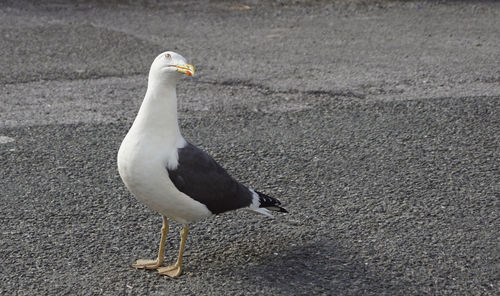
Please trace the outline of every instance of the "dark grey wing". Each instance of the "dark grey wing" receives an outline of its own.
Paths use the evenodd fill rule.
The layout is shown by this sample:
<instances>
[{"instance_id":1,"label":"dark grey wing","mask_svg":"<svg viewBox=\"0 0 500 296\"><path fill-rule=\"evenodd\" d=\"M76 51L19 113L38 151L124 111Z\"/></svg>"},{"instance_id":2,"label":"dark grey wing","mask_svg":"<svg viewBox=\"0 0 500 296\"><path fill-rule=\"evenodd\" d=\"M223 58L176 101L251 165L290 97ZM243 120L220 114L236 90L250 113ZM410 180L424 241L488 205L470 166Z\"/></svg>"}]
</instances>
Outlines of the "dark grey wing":
<instances>
[{"instance_id":1,"label":"dark grey wing","mask_svg":"<svg viewBox=\"0 0 500 296\"><path fill-rule=\"evenodd\" d=\"M179 164L177 168L173 170L167 169L170 178L178 190L201 203L206 205L209 210L214 214L249 206L252 202L252 194L249 189L238 182L233 178L211 157L207 153L191 144L187 143L185 147L178 149L179 157Z\"/></svg>"}]
</instances>

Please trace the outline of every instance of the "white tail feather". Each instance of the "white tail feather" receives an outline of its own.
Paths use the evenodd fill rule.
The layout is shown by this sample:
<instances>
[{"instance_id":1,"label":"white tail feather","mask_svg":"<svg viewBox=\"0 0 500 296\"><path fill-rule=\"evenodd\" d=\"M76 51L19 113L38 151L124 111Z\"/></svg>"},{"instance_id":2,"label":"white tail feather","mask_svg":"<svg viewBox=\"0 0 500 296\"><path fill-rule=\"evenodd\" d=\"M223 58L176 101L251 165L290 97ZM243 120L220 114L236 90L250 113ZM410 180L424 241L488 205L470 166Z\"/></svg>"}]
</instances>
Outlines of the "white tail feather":
<instances>
[{"instance_id":1,"label":"white tail feather","mask_svg":"<svg viewBox=\"0 0 500 296\"><path fill-rule=\"evenodd\" d=\"M260 205L259 196L254 190L250 189L251 190L253 199L252 200L252 204L251 204L246 208L245 209L251 212L264 215L270 217L270 218L274 218L274 216L270 213L268 209L264 208L261 208Z\"/></svg>"}]
</instances>

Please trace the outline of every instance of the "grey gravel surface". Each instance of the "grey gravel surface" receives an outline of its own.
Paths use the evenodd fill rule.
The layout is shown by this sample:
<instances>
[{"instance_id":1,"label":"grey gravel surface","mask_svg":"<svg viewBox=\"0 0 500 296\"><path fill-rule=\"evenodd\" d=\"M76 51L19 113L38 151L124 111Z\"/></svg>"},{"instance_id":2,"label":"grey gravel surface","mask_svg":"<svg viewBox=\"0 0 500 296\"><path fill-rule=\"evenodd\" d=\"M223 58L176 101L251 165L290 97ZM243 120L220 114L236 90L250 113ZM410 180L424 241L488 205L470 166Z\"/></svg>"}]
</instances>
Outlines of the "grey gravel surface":
<instances>
[{"instance_id":1,"label":"grey gravel surface","mask_svg":"<svg viewBox=\"0 0 500 296\"><path fill-rule=\"evenodd\" d=\"M189 2L183 1L166 3L115 1L80 1L70 5L62 1L37 3L13 1L0 4L0 120L0 254L4 261L0 266L0 293L8 295L461 295L498 295L500 274L499 203L500 117L500 5L496 2L438 2L358 1ZM155 55L165 49L177 50L199 69L197 76L183 80L179 88L181 129L188 140L206 150L242 182L280 199L289 211L272 220L241 211L215 216L193 225L186 248L184 276L174 280L158 276L152 271L139 271L128 267L138 258L155 257L162 218L133 199L121 182L116 169L116 152L143 98L148 67ZM173 261L177 253L180 225L173 226L167 240L167 261Z\"/></svg>"}]
</instances>

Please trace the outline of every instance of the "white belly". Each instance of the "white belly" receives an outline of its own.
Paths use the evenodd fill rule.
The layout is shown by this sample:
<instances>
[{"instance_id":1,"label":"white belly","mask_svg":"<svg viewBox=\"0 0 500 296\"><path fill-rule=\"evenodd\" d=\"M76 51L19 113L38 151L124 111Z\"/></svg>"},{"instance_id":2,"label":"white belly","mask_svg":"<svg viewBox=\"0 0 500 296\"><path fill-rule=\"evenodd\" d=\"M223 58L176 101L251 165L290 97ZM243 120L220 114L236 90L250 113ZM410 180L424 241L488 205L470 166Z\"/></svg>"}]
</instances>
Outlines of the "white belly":
<instances>
[{"instance_id":1,"label":"white belly","mask_svg":"<svg viewBox=\"0 0 500 296\"><path fill-rule=\"evenodd\" d=\"M212 214L206 206L191 198L179 191L171 181L166 168L169 157L168 151L177 153L176 149L168 149L168 147L152 141L145 142L131 136L127 135L121 145L118 154L118 169L121 177L126 186L132 193L136 199L145 204L151 209L180 223L185 224L199 220ZM155 147L164 147L164 149L155 149Z\"/></svg>"}]
</instances>

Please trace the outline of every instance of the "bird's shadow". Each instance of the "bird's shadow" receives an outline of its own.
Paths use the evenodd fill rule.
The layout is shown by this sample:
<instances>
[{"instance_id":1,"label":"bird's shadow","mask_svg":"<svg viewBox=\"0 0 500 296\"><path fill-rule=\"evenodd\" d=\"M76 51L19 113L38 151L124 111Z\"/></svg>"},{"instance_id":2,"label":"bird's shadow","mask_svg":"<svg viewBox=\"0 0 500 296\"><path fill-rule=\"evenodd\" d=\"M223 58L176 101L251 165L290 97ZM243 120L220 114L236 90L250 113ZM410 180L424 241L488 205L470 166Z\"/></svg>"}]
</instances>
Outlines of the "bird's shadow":
<instances>
[{"instance_id":1,"label":"bird's shadow","mask_svg":"<svg viewBox=\"0 0 500 296\"><path fill-rule=\"evenodd\" d=\"M400 289L392 284L380 271L354 259L353 255L345 252L329 240L319 240L301 244L292 244L288 247L269 254L256 253L253 247L235 246L242 254L244 249L248 250L246 254L258 260L235 266L227 265L220 269L219 275L229 277L236 280L242 286L254 287L258 285L265 287L272 287L274 291L290 295L335 293L335 295L372 293L376 291L383 293L401 293ZM222 265L225 263L217 263Z\"/></svg>"}]
</instances>

